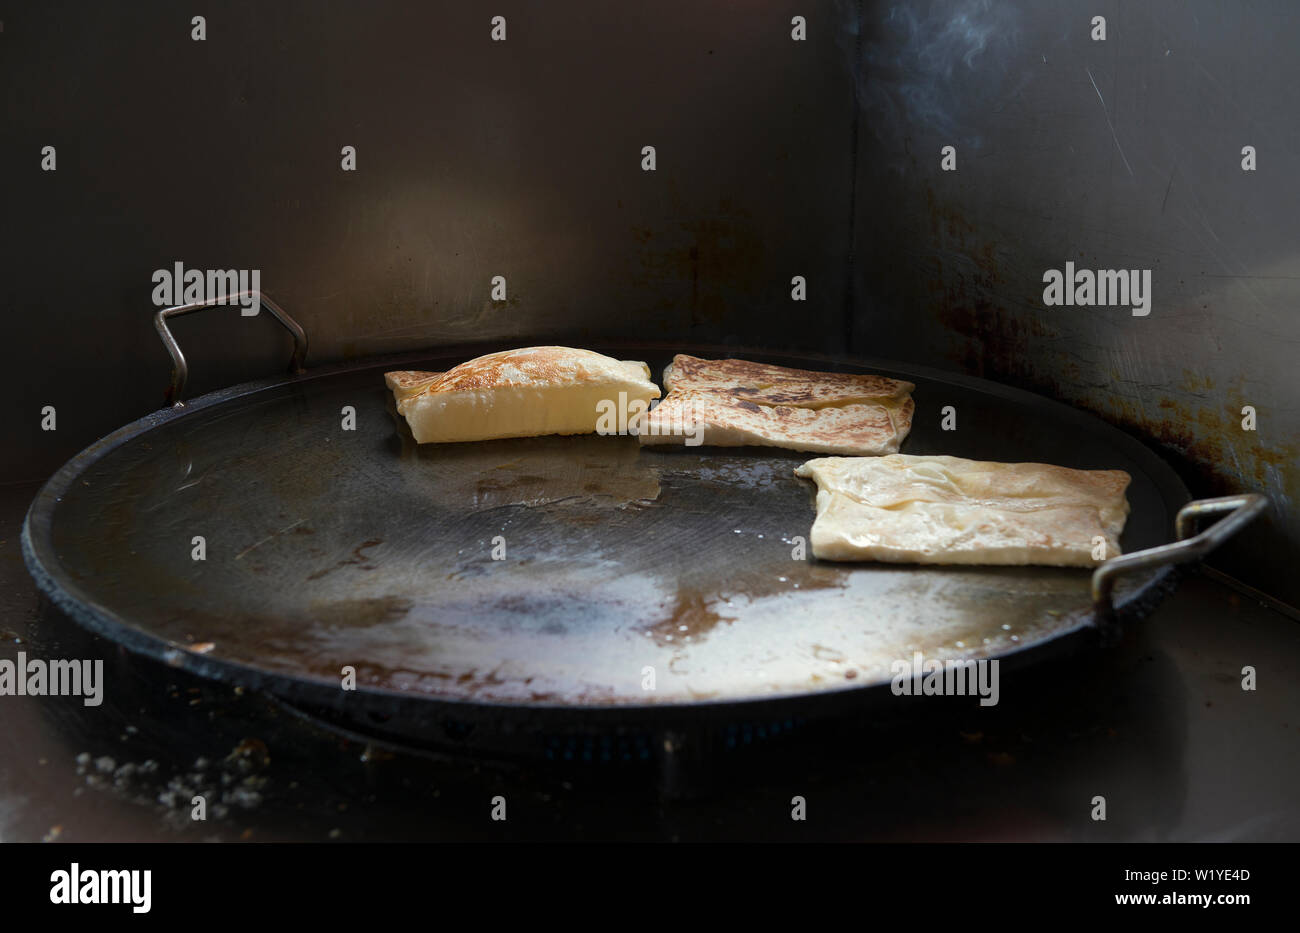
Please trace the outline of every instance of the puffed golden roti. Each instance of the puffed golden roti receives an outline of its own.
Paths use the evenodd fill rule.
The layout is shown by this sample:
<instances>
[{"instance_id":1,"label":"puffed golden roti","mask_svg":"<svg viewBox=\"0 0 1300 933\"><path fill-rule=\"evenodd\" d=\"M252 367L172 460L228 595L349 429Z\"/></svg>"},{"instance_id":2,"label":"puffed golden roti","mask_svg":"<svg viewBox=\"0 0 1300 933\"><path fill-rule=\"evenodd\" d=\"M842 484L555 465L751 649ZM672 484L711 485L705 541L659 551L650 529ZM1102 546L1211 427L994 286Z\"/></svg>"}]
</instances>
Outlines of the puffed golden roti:
<instances>
[{"instance_id":1,"label":"puffed golden roti","mask_svg":"<svg viewBox=\"0 0 1300 933\"><path fill-rule=\"evenodd\" d=\"M614 422L635 430L650 401L661 395L645 362L616 360L588 350L545 345L493 353L463 363L446 372L393 371L385 374L386 385L393 391L398 412L405 417L417 443L443 443L558 434L595 433L611 413L622 413Z\"/></svg>"}]
</instances>

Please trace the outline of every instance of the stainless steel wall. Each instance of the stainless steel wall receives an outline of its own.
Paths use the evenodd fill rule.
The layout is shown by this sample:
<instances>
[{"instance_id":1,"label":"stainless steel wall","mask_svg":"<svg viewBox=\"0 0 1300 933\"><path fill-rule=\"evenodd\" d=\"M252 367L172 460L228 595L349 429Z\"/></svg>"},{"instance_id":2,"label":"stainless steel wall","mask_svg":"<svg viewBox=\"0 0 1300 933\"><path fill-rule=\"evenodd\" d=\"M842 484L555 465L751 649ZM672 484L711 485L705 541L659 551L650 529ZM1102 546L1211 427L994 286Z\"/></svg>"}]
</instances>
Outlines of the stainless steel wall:
<instances>
[{"instance_id":1,"label":"stainless steel wall","mask_svg":"<svg viewBox=\"0 0 1300 933\"><path fill-rule=\"evenodd\" d=\"M1300 380L1296 359L1300 346L1300 134L1295 87L1300 86L1300 4L1165 1L1006 3L947 0L930 3L866 4L858 45L862 134L858 173L854 346L901 358L934 361L1073 402L1156 442L1198 494L1260 489L1275 503L1271 515L1218 557L1223 567L1300 604L1300 583L1292 571L1300 551L1300 470ZM1043 274L1069 261L1084 269L1151 269L1153 302L1146 318L1120 308L1045 307ZM940 150L956 147L957 171L941 171ZM1242 171L1242 147L1256 147L1257 171ZM1242 430L1242 408L1257 410L1258 431ZM1092 39L1092 17L1106 17L1106 41Z\"/></svg>"},{"instance_id":2,"label":"stainless steel wall","mask_svg":"<svg viewBox=\"0 0 1300 933\"><path fill-rule=\"evenodd\" d=\"M0 12L0 183L1 412L7 441L0 482L43 476L94 438L160 405L169 363L151 327L151 272L172 266L261 269L263 287L301 320L312 338L311 362L474 340L634 337L791 346L905 359L1020 384L1089 408L1160 444L1199 492L1258 487L1274 496L1275 514L1221 559L1229 569L1300 603L1300 587L1287 571L1300 549L1296 469L1295 299L1300 281L1293 88L1300 77L1300 8L1288 2L1006 2L983 0L605 4L587 2L432 4L241 1L182 10L173 3L45 3ZM289 346L270 320L214 311L178 322L196 392L278 370ZM1152 268L1154 304L1146 319L1115 308L1044 308L1042 273L1069 260L1091 268ZM1258 147L1259 171L1241 172L1241 146ZM1239 430L1244 404L1259 410L1259 432ZM509 301L490 301L491 276L506 276ZM807 277L808 301L790 302L791 276ZM507 42L490 42L490 18L507 17ZM40 430L41 406L57 406L58 431ZM943 145L957 147L957 172L939 170ZM357 172L340 171L342 146L357 147ZM57 172L39 170L44 145L57 147ZM791 41L792 16L807 17L808 41ZM194 13L207 17L207 41L190 40ZM1089 38L1093 15L1107 17L1106 42ZM657 172L640 170L644 145L656 146Z\"/></svg>"},{"instance_id":3,"label":"stainless steel wall","mask_svg":"<svg viewBox=\"0 0 1300 933\"><path fill-rule=\"evenodd\" d=\"M5 128L0 167L6 210L0 304L11 366L2 402L24 454L4 468L9 477L46 473L94 436L159 405L169 365L151 325L151 273L179 261L196 268L259 268L264 288L305 324L315 361L486 339L588 339L598 335L741 340L833 348L842 343L855 104L829 6L805 43L790 40L793 3L633 5L584 2L474 4L271 2L206 3L207 41L191 41L190 11L172 3L46 4L5 14L0 74ZM208 313L178 322L177 337L190 352L195 391L278 369L288 345L269 320ZM790 278L800 273L811 283L792 335L788 320ZM55 437L40 431L38 411L54 403L61 416ZM57 146L57 172L39 171L43 145ZM507 41L490 41L490 18L507 17ZM489 300L494 275L507 278L508 302ZM641 171L642 147L656 146L657 171ZM340 170L344 145L357 149L357 172Z\"/></svg>"}]
</instances>

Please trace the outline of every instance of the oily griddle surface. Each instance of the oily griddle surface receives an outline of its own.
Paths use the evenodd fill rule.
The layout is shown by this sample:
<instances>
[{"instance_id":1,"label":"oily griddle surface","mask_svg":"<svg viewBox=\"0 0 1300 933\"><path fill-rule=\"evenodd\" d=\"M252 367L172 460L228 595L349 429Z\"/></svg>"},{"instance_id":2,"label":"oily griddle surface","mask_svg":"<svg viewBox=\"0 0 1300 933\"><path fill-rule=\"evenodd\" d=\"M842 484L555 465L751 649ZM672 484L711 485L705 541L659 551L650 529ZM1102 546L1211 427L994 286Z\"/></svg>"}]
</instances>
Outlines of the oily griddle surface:
<instances>
[{"instance_id":1,"label":"oily griddle surface","mask_svg":"<svg viewBox=\"0 0 1300 933\"><path fill-rule=\"evenodd\" d=\"M792 557L814 520L815 486L791 472L810 455L764 448L641 448L633 437L580 436L416 446L383 385L383 365L264 389L162 421L89 464L50 508L51 576L111 636L119 629L134 646L166 642L213 662L231 661L280 678L337 685L345 665L355 668L358 686L443 699L546 706L646 705L796 696L888 682L891 662L917 652L941 659L995 656L1034 646L1080 627L1090 619L1089 570L832 564ZM1163 464L1130 438L1100 421L1030 395L967 379L964 384L871 368L915 383L916 417L902 452L1127 470L1133 477L1125 552L1167 541L1173 513ZM1118 599L1132 599L1154 576L1124 582ZM957 410L958 431L940 431L941 408ZM431 359L401 368L447 369L458 359ZM658 377L668 355L613 353L648 360ZM344 406L356 408L356 430L341 430ZM192 559L195 535L205 539L206 561ZM768 362L812 366L806 360L768 355Z\"/></svg>"}]
</instances>

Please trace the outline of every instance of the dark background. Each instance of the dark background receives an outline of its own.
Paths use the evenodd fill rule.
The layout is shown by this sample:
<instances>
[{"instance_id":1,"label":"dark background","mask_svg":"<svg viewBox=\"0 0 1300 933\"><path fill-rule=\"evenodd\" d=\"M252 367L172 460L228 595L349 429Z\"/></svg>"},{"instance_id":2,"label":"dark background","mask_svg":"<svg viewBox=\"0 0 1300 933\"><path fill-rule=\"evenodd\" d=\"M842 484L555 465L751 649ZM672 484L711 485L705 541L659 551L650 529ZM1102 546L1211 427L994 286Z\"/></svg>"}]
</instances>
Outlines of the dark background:
<instances>
[{"instance_id":1,"label":"dark background","mask_svg":"<svg viewBox=\"0 0 1300 933\"><path fill-rule=\"evenodd\" d=\"M0 257L0 414L6 429L0 483L41 479L88 442L160 406L170 363L152 327L151 274L158 268L260 268L263 288L303 324L313 342L309 363L479 340L686 339L888 357L984 376L1070 401L1153 441L1200 495L1250 489L1270 494L1273 512L1216 556L1221 567L1282 598L1300 602L1294 564L1300 542L1296 352L1300 345L1300 141L1293 89L1300 84L1300 6L1289 2L876 2L544 3L210 2L193 8L171 3L4 3L0 8ZM195 393L278 371L290 344L266 314L249 320L226 308L178 322ZM1152 268L1155 294L1149 318L1121 308L1043 308L1042 273L1072 260L1082 268ZM508 278L509 301L490 301L491 276ZM490 17L507 17L508 41L490 42ZM791 276L807 277L808 301L790 302ZM41 406L57 406L58 431L40 431ZM1258 409L1258 433L1240 430L1242 405ZM1241 146L1257 147L1259 171L1241 171ZM957 147L958 171L939 171L943 145ZM790 41L790 18L807 17L808 41ZM643 145L657 147L658 171L640 171ZM340 171L342 146L356 146L358 171ZM57 147L57 172L40 171L44 145ZM190 40L194 14L207 17L207 41ZM1092 16L1107 17L1107 41L1090 39Z\"/></svg>"}]
</instances>

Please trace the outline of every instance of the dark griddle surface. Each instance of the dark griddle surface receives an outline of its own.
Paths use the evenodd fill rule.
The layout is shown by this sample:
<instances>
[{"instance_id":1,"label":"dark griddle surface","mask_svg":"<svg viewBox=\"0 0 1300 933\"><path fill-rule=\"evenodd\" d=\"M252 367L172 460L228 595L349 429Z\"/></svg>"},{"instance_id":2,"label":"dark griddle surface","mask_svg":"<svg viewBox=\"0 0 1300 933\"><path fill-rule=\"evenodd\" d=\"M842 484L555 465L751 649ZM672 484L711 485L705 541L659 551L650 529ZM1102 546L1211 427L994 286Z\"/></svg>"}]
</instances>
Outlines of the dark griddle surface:
<instances>
[{"instance_id":1,"label":"dark griddle surface","mask_svg":"<svg viewBox=\"0 0 1300 933\"><path fill-rule=\"evenodd\" d=\"M396 416L380 376L390 364L363 367L239 394L138 431L106 453L104 443L72 463L37 498L29 531L48 588L77 619L137 648L210 673L270 675L270 684L316 684L336 694L342 667L353 666L361 686L409 696L545 707L676 706L860 689L889 679L889 661L919 652L935 658L992 656L1040 645L1089 621L1088 571L1045 568L937 568L833 564L791 559L796 537L806 537L814 515L814 486L791 475L805 455L769 449L641 449L632 437L557 437L418 447ZM1166 542L1183 491L1166 466L1134 440L1096 419L1034 396L981 382L868 366L917 383L915 425L903 451L1128 470L1132 511L1122 542L1126 551ZM663 369L668 353L624 348L613 352ZM403 367L446 369L465 356L403 363ZM766 354L771 362L830 368L824 361ZM940 431L941 408L957 410L958 431ZM1153 576L1120 587L1121 602L1155 581ZM356 409L356 431L340 430L345 405ZM207 560L192 560L192 538L206 539ZM505 540L506 560L492 560L494 539ZM643 688L646 667L655 668L655 690Z\"/></svg>"}]
</instances>

